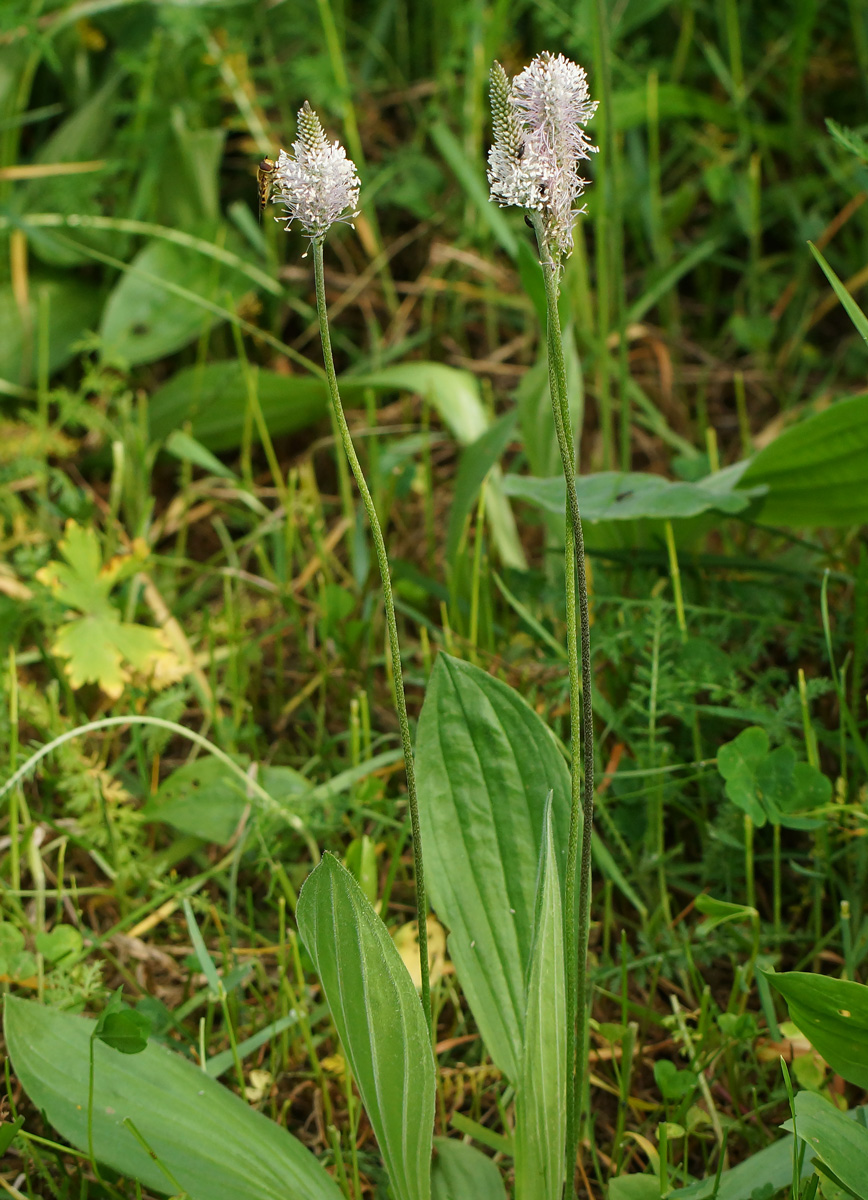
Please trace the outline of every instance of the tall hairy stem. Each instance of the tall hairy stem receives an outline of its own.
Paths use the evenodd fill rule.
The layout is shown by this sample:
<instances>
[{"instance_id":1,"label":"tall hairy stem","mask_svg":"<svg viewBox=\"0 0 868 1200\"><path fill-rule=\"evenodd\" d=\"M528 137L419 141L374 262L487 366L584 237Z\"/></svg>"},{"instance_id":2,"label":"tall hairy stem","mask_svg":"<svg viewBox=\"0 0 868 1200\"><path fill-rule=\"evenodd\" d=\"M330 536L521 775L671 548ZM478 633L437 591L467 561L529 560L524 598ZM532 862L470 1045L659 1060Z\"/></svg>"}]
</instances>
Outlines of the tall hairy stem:
<instances>
[{"instance_id":1,"label":"tall hairy stem","mask_svg":"<svg viewBox=\"0 0 868 1200\"><path fill-rule=\"evenodd\" d=\"M550 261L543 242L541 221L537 217L534 222L540 247L547 302L547 338L549 378L555 427L566 485L565 576L570 703L571 751L571 803L565 891L565 919L567 1027L567 1130L566 1157L568 1194L573 1194L584 1073L578 1055L586 1042L587 966L590 923L591 858L594 797L594 758L589 609L582 524L575 482L576 466L558 303L559 264ZM577 870L579 875L577 899L576 892Z\"/></svg>"},{"instance_id":2,"label":"tall hairy stem","mask_svg":"<svg viewBox=\"0 0 868 1200\"><path fill-rule=\"evenodd\" d=\"M427 911L414 757L407 710L397 625L387 552L379 519L356 452L342 406L332 353L325 292L322 240L313 240L313 250L318 318L330 399L346 457L356 482L369 521L381 578L393 672L395 705L399 723L404 757L413 844L415 887L421 974L421 1000L429 1030L433 1037L427 931Z\"/></svg>"}]
</instances>

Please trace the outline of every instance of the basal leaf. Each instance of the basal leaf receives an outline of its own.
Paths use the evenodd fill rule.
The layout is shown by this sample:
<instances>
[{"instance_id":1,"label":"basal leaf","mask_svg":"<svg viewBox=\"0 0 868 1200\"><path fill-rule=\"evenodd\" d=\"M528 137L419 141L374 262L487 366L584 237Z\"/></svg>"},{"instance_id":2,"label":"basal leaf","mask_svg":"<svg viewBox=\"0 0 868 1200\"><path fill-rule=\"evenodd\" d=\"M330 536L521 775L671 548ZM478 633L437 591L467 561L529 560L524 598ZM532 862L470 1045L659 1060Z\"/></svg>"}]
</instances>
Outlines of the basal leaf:
<instances>
[{"instance_id":1,"label":"basal leaf","mask_svg":"<svg viewBox=\"0 0 868 1200\"><path fill-rule=\"evenodd\" d=\"M243 784L217 759L209 756L198 759L179 768L164 780L143 811L145 818L152 821L161 821L183 831L220 845L227 843L237 828L248 801Z\"/></svg>"},{"instance_id":2,"label":"basal leaf","mask_svg":"<svg viewBox=\"0 0 868 1200\"><path fill-rule=\"evenodd\" d=\"M189 422L191 435L211 452L231 450L240 445L248 406L247 382L243 364L234 359L185 368L175 373L168 382L151 396L149 403L149 432L152 440L160 441ZM324 383L312 376L296 375L287 376L260 368L256 377L257 394L265 422L272 436L279 436L305 428L327 413L328 397ZM259 438L254 422L253 437Z\"/></svg>"},{"instance_id":3,"label":"basal leaf","mask_svg":"<svg viewBox=\"0 0 868 1200\"><path fill-rule=\"evenodd\" d=\"M364 1105L378 1142L397 1200L429 1200L434 1109L435 1071L432 1049L419 996L385 926L350 873L330 854L326 854L302 887L296 912L300 933L312 957Z\"/></svg>"},{"instance_id":4,"label":"basal leaf","mask_svg":"<svg viewBox=\"0 0 868 1200\"><path fill-rule=\"evenodd\" d=\"M162 286L161 281L180 285L187 290L210 301L224 303L227 290L238 297L249 287L246 278L183 247L156 238L138 253L111 293L104 308L100 329L105 355L119 358L132 365L151 362L180 350L220 320L217 315Z\"/></svg>"},{"instance_id":5,"label":"basal leaf","mask_svg":"<svg viewBox=\"0 0 868 1200\"><path fill-rule=\"evenodd\" d=\"M75 342L98 323L102 296L95 285L71 278L45 278L37 275L29 280L28 306L23 314L10 285L0 286L0 378L24 385L30 384L36 375L37 340L33 333L39 329L40 295L47 304L48 326L47 366L50 374L58 370L73 358Z\"/></svg>"},{"instance_id":6,"label":"basal leaf","mask_svg":"<svg viewBox=\"0 0 868 1200\"><path fill-rule=\"evenodd\" d=\"M523 1052L516 1092L514 1143L516 1200L560 1200L565 1180L566 1109L565 1102L567 1079L566 1044L567 1023L565 991L564 926L553 829L550 795L546 810L544 836L537 889L534 937L528 976Z\"/></svg>"},{"instance_id":7,"label":"basal leaf","mask_svg":"<svg viewBox=\"0 0 868 1200\"><path fill-rule=\"evenodd\" d=\"M793 1177L793 1136L787 1135L732 1168L722 1172L718 1188L713 1174L705 1179L668 1193L668 1200L751 1200L757 1194L776 1195L784 1189L790 1189ZM814 1151L808 1146L801 1172L802 1179L814 1173ZM864 1120L868 1110L864 1106L846 1113L845 1120Z\"/></svg>"},{"instance_id":8,"label":"basal leaf","mask_svg":"<svg viewBox=\"0 0 868 1200\"><path fill-rule=\"evenodd\" d=\"M497 1166L489 1157L462 1141L452 1138L436 1137L434 1141L434 1155L431 1184L431 1200L506 1200L505 1186Z\"/></svg>"},{"instance_id":9,"label":"basal leaf","mask_svg":"<svg viewBox=\"0 0 868 1200\"><path fill-rule=\"evenodd\" d=\"M856 525L868 521L868 488L864 485L868 474L868 392L847 399L839 400L827 409L789 428L751 459L738 487L766 485L768 489L760 513L763 522L799 527Z\"/></svg>"},{"instance_id":10,"label":"basal leaf","mask_svg":"<svg viewBox=\"0 0 868 1200\"><path fill-rule=\"evenodd\" d=\"M576 486L582 519L592 523L603 520L672 519L692 517L709 510L736 513L746 508L751 498L745 493L732 490L719 490L705 483L674 482L654 474L608 472L577 477ZM525 476L509 475L504 478L504 490L508 496L526 501L546 511L564 514L566 486L561 475L544 479Z\"/></svg>"},{"instance_id":11,"label":"basal leaf","mask_svg":"<svg viewBox=\"0 0 868 1200\"><path fill-rule=\"evenodd\" d=\"M449 951L490 1055L511 1080L517 1081L522 1054L526 1000L525 984L533 937L536 888L546 797L553 790L553 818L559 870L565 870L570 790L569 771L548 728L516 691L473 666L441 652L432 672L417 732L417 767L422 835L431 905L450 930Z\"/></svg>"},{"instance_id":12,"label":"basal leaf","mask_svg":"<svg viewBox=\"0 0 868 1200\"><path fill-rule=\"evenodd\" d=\"M98 1042L93 1046L95 1066L93 1117L94 1148L97 1160L163 1194L167 1179L122 1122L128 1117L193 1200L340 1200L342 1192L303 1144L203 1073L197 1066L158 1044L150 1043L142 1053L128 1057ZM87 1146L88 1079L90 1040L96 1022L7 995L5 999L5 1033L13 1069L33 1102L61 1135L83 1151Z\"/></svg>"},{"instance_id":13,"label":"basal leaf","mask_svg":"<svg viewBox=\"0 0 868 1200\"><path fill-rule=\"evenodd\" d=\"M789 1120L782 1126L809 1144L815 1157L828 1166L837 1178L861 1200L868 1200L868 1177L865 1172L868 1161L868 1129L857 1120L849 1119L826 1099L812 1092L802 1091L795 1097L795 1121Z\"/></svg>"},{"instance_id":14,"label":"basal leaf","mask_svg":"<svg viewBox=\"0 0 868 1200\"><path fill-rule=\"evenodd\" d=\"M833 1069L845 1079L863 1088L868 1088L868 986L823 975L803 972L769 973L767 979L786 999L792 1021Z\"/></svg>"}]
</instances>

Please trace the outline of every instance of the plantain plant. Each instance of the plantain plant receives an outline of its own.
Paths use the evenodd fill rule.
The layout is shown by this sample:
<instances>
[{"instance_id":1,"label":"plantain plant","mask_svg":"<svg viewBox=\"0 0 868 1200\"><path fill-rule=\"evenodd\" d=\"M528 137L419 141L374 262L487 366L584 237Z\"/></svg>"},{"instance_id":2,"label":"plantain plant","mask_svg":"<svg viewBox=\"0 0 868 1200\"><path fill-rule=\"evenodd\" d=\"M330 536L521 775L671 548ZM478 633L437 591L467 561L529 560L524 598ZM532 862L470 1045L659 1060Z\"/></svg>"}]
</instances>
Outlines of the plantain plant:
<instances>
[{"instance_id":1,"label":"plantain plant","mask_svg":"<svg viewBox=\"0 0 868 1200\"><path fill-rule=\"evenodd\" d=\"M396 708L401 734L413 839L422 996L379 915L352 874L333 855L325 854L301 888L296 911L299 933L312 959L349 1067L378 1142L394 1200L505 1200L505 1181L494 1161L461 1141L433 1136L437 1077L428 958L426 872L433 906L450 931L450 955L489 1055L514 1090L514 1127L501 1148L513 1159L514 1200L557 1200L572 1195L586 1084L587 980L594 786L590 626L572 424L558 306L560 280L584 186L578 166L594 152L584 129L594 110L583 69L560 55L541 54L512 81L497 63L491 73L494 144L488 158L492 200L524 209L536 236L546 300L546 341L552 413L565 485L565 598L571 709L570 766L547 725L516 691L470 663L441 652L431 675L413 749L385 540L343 411L332 355L325 293L323 243L332 225L356 217L360 186L355 167L338 142L329 142L315 113L304 104L292 156L281 152L272 172L274 196L311 240L321 338L334 426L364 503L380 569ZM26 1090L56 1128L93 1160L135 1177L151 1188L201 1200L336 1200L342 1189L301 1143L218 1085L204 1062L203 1071L142 1036L141 1024L113 1007L111 1028L7 997L5 1028L13 1065ZM844 983L820 1005L807 976L772 978L830 1061L847 1062L846 1037L865 1028L864 988ZM865 1153L863 1131L842 1126L807 1100L796 1103L792 1128L845 1147L825 1160L830 1173L858 1196L863 1185L846 1154ZM750 1189L787 1184L788 1163L775 1147L752 1158ZM214 998L226 1007L227 983L217 974L189 910L190 936ZM716 1177L694 1194L742 1196ZM854 1082L866 1084L864 1053L856 1046ZM345 1195L361 1196L340 1166L337 1174ZM243 1049L232 1044L236 1068Z\"/></svg>"}]
</instances>

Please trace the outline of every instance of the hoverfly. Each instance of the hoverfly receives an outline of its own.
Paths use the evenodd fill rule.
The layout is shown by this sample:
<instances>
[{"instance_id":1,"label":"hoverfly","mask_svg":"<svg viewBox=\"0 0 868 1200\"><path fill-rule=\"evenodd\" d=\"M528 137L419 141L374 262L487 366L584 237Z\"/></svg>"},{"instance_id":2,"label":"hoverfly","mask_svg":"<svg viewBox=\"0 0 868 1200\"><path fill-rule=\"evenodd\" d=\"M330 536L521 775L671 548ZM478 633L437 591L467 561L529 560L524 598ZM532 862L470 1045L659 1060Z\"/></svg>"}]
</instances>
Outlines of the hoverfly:
<instances>
[{"instance_id":1,"label":"hoverfly","mask_svg":"<svg viewBox=\"0 0 868 1200\"><path fill-rule=\"evenodd\" d=\"M271 194L275 169L275 162L271 159L266 157L261 160L257 168L257 179L259 202L259 220L261 224L263 210L267 206Z\"/></svg>"}]
</instances>

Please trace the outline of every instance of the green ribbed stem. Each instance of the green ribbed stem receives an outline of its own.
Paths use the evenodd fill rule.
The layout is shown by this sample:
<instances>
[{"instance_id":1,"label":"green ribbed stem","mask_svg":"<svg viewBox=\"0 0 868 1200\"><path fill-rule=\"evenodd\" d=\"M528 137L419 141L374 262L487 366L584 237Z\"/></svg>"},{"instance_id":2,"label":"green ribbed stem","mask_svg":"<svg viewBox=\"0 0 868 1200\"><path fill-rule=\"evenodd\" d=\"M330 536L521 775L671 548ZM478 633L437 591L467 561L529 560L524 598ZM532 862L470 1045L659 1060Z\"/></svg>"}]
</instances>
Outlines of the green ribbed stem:
<instances>
[{"instance_id":1,"label":"green ribbed stem","mask_svg":"<svg viewBox=\"0 0 868 1200\"><path fill-rule=\"evenodd\" d=\"M594 800L594 755L589 612L583 534L575 481L576 465L558 302L560 265L548 259L540 217L532 215L541 255L547 302L547 339L549 379L554 421L566 486L565 575L568 662L570 686L571 767L571 804L565 891L566 999L568 1016L567 1035L567 1196L573 1195L584 1072L579 1061L579 1048L586 1045L587 962L590 921L591 849ZM576 884L577 867L579 872L577 933ZM576 600L579 616L577 629Z\"/></svg>"},{"instance_id":2,"label":"green ribbed stem","mask_svg":"<svg viewBox=\"0 0 868 1200\"><path fill-rule=\"evenodd\" d=\"M393 672L395 705L399 723L404 757L413 842L414 868L421 975L421 998L426 1020L433 1040L427 932L427 911L414 757L407 710L397 625L387 552L379 519L356 452L342 406L332 353L325 292L322 240L313 241L317 307L324 362L332 407L345 453L357 485L369 521L381 578Z\"/></svg>"}]
</instances>

